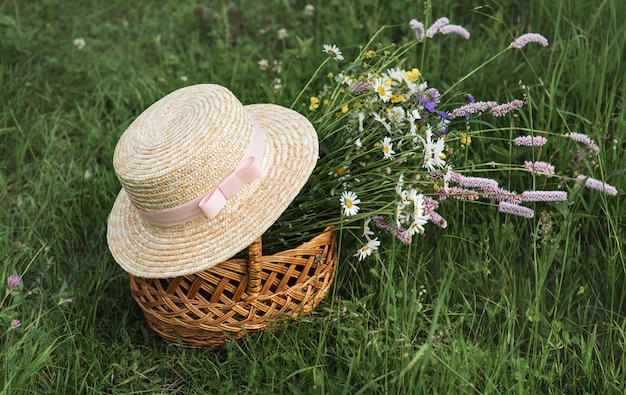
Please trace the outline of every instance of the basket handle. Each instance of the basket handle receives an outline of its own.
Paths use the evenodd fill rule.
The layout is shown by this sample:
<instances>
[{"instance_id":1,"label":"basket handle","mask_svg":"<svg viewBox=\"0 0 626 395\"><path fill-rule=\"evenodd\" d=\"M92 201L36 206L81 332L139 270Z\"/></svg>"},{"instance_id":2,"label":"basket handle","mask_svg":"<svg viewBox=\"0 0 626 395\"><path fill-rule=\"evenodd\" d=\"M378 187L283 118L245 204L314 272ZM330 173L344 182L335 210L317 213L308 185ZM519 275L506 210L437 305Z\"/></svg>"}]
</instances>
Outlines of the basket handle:
<instances>
[{"instance_id":1,"label":"basket handle","mask_svg":"<svg viewBox=\"0 0 626 395\"><path fill-rule=\"evenodd\" d=\"M249 297L257 297L261 289L261 279L262 257L262 237L258 237L248 248L248 281L246 291Z\"/></svg>"}]
</instances>

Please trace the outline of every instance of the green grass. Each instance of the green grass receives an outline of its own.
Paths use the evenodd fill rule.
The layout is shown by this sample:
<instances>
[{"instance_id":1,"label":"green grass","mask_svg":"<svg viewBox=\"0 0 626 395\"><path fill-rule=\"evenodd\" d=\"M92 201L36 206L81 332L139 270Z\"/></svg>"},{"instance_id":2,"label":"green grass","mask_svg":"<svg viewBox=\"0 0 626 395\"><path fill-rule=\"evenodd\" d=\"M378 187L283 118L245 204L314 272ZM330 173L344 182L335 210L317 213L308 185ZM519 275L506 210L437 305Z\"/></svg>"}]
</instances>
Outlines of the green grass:
<instances>
[{"instance_id":1,"label":"green grass","mask_svg":"<svg viewBox=\"0 0 626 395\"><path fill-rule=\"evenodd\" d=\"M310 19L302 11L306 2L284 0L207 2L216 19L203 23L193 14L194 2L63 1L59 0L0 1L0 280L17 273L22 285L8 294L0 310L0 393L351 393L430 393L453 394L494 393L626 393L626 291L625 226L626 70L626 3L619 0L568 0L517 2L512 0L436 1L427 9L422 1L386 2L378 0L313 2L316 14ZM542 155L568 175L585 168L619 189L618 197L607 197L569 184L570 202L535 206L537 217L531 220L503 216L490 206L457 203L445 207L448 229L431 228L409 249L399 247L361 263L352 258L352 245L343 247L332 292L314 312L277 333L261 333L217 349L176 348L150 332L129 291L127 276L113 261L106 244L106 219L120 187L110 162L118 137L141 111L172 90L190 84L212 82L228 86L244 103L273 102L289 107L323 59L322 44L335 43L350 60L382 25L393 25L382 33L378 42L399 45L413 38L407 24L412 17L429 22L444 15L471 31L471 40L441 36L407 55L407 65L418 65L432 86L446 88L527 31L541 33L551 41L547 49L512 52L473 74L456 87L479 98L503 101L521 96L520 80L529 88L532 113L523 110L513 123L559 135L569 131L584 132L601 144L600 161L592 162L571 145L548 146ZM282 60L283 73L259 71L258 60ZM314 82L294 109L307 114L308 96L318 92L322 83ZM475 144L477 157L499 156L494 146ZM276 31L284 26L290 35L283 41L276 38ZM339 72L341 65L331 62L321 72ZM86 46L78 52L72 41L84 37ZM274 78L281 78L282 88L276 93L272 88ZM21 328L9 329L14 318L21 319ZM235 43L230 43L225 30L229 28Z\"/></svg>"}]
</instances>

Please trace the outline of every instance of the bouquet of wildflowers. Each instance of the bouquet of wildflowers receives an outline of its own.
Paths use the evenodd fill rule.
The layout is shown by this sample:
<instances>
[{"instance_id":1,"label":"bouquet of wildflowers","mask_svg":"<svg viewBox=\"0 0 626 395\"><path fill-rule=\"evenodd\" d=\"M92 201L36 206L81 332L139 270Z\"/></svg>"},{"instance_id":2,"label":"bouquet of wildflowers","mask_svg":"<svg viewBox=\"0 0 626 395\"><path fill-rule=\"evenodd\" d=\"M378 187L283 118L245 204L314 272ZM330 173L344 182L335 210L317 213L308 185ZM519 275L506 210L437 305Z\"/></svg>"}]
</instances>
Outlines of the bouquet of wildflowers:
<instances>
[{"instance_id":1,"label":"bouquet of wildflowers","mask_svg":"<svg viewBox=\"0 0 626 395\"><path fill-rule=\"evenodd\" d=\"M488 171L516 170L530 173L536 186L536 177L556 177L554 166L539 160L541 147L551 138L568 138L586 146L593 155L599 151L597 144L584 134L572 133L561 135L530 129L515 128L516 135L509 145L528 150L528 160L518 164L488 161L464 168L471 141L502 132L502 129L474 129L470 119L478 117L505 117L527 105L526 97L503 103L491 100L477 100L469 93L453 91L458 82L443 92L428 83L426 72L412 65L404 66L403 55L420 43L437 35L457 34L468 40L471 34L463 27L450 24L447 18L440 18L427 29L414 19L409 24L418 39L399 47L373 47L371 40L358 57L337 75L327 74L328 82L318 94L308 98L306 109L320 136L320 160L307 188L279 221L280 233L302 233L305 227L311 228L311 221L321 226L340 224L360 241L360 247L354 254L360 261L381 247L382 234L389 234L406 244L410 244L431 225L445 228L448 222L439 212L440 206L450 199L470 201L481 200L498 207L500 212L530 218L534 217L534 211L526 202L558 202L567 200L567 192L562 190L528 190L520 193L503 188L498 180L474 175L477 170ZM548 40L539 34L529 33L521 36L479 68L509 50L519 50L531 43L547 46ZM611 195L617 194L615 188L581 173L577 178L587 186ZM318 73L327 61L343 61L341 50L333 45L323 45L329 57L318 69Z\"/></svg>"}]
</instances>

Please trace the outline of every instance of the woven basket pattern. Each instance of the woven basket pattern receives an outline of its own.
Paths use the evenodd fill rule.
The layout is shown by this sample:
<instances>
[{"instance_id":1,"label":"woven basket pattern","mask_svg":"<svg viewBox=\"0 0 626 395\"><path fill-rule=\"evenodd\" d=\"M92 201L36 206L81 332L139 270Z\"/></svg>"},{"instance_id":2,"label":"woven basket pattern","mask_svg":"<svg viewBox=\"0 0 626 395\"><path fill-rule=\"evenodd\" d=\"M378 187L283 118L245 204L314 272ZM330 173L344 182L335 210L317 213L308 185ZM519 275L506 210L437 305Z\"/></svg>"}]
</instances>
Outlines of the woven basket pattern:
<instances>
[{"instance_id":1,"label":"woven basket pattern","mask_svg":"<svg viewBox=\"0 0 626 395\"><path fill-rule=\"evenodd\" d=\"M334 278L336 259L336 231L326 231L296 248L265 256L261 255L261 238L249 247L248 258L227 260L207 270L192 274L168 279L151 279L129 275L132 295L143 311L150 328L164 338L190 346L218 346L230 341L239 339L247 333L279 328L284 319L311 311L325 296Z\"/></svg>"}]
</instances>

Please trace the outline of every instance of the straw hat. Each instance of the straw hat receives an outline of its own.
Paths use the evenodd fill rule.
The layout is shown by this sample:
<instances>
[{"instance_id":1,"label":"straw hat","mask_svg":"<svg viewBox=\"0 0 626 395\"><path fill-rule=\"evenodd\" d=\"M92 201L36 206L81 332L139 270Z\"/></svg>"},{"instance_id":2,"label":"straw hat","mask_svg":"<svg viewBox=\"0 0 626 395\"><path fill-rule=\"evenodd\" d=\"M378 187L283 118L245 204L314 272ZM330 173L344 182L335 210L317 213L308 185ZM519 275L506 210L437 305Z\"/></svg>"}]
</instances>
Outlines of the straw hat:
<instances>
[{"instance_id":1,"label":"straw hat","mask_svg":"<svg viewBox=\"0 0 626 395\"><path fill-rule=\"evenodd\" d=\"M217 85L203 84L183 88L173 92L152 105L135 120L122 135L116 147L113 162L116 174L122 186L108 220L107 241L113 257L124 270L138 277L161 278L181 276L210 268L240 252L264 233L278 218L303 187L314 167L318 156L317 135L309 120L292 110L271 104L242 105L228 89Z\"/></svg>"}]
</instances>

